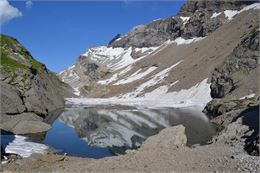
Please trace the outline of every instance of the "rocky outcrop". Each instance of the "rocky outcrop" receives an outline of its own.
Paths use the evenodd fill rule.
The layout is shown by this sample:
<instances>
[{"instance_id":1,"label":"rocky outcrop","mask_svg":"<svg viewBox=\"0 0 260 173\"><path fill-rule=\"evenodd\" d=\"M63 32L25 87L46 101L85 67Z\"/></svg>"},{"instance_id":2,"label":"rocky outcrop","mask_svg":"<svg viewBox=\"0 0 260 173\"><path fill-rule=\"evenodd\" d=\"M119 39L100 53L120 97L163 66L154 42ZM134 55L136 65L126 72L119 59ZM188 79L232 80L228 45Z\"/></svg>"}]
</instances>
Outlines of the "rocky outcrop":
<instances>
[{"instance_id":1,"label":"rocky outcrop","mask_svg":"<svg viewBox=\"0 0 260 173\"><path fill-rule=\"evenodd\" d=\"M257 103L257 98L255 97L251 98L238 100L227 100L227 101L220 99L214 99L207 104L203 111L205 113L212 119L224 114L230 112L230 111L243 110L250 107L255 106Z\"/></svg>"},{"instance_id":2,"label":"rocky outcrop","mask_svg":"<svg viewBox=\"0 0 260 173\"><path fill-rule=\"evenodd\" d=\"M226 59L222 64L213 71L211 82L211 96L214 98L221 98L225 96L231 92L240 85L243 80L249 76L251 72L258 67L259 49L259 30L257 25L252 29L251 33L246 36L242 41ZM241 75L241 73L244 74L246 75Z\"/></svg>"},{"instance_id":3,"label":"rocky outcrop","mask_svg":"<svg viewBox=\"0 0 260 173\"><path fill-rule=\"evenodd\" d=\"M217 124L222 130L212 141L216 143L228 144L232 146L240 147L252 155L259 155L259 94L257 89L251 91L259 85L255 81L258 77L257 72L258 68L259 50L259 31L258 26L251 26L251 32L244 37L241 42L226 59L223 63L214 70L212 74L211 85L211 95L214 99L208 103L204 110L213 123ZM251 92L251 96L245 97L241 97L242 92L246 93ZM253 80L247 80L251 78ZM251 88L248 92L248 88Z\"/></svg>"},{"instance_id":4,"label":"rocky outcrop","mask_svg":"<svg viewBox=\"0 0 260 173\"><path fill-rule=\"evenodd\" d=\"M113 39L109 42L108 46L115 47L145 47L158 46L162 44L168 40L173 40L178 37L182 37L188 39L194 37L203 37L214 31L229 20L227 16L223 12L226 10L240 10L247 5L254 3L259 1L223 1L219 0L215 1L208 1L204 0L202 1L187 1L175 17L171 17L166 19L162 19L156 20L151 23L144 25L140 25L134 28L126 34L121 36L118 35ZM211 15L219 13L216 17Z\"/></svg>"},{"instance_id":5,"label":"rocky outcrop","mask_svg":"<svg viewBox=\"0 0 260 173\"><path fill-rule=\"evenodd\" d=\"M245 6L259 1L253 1L245 0L241 1L231 0L227 1L217 0L213 1L201 0L200 1L188 0L182 7L178 13L178 15L187 16L191 15L197 11L202 11L217 12L221 12L224 10L239 10L243 8Z\"/></svg>"},{"instance_id":6,"label":"rocky outcrop","mask_svg":"<svg viewBox=\"0 0 260 173\"><path fill-rule=\"evenodd\" d=\"M5 35L1 35L1 67L0 65L1 73L1 82L0 80L1 88L1 120L3 121L8 116L15 119L18 114L20 114L24 117L28 116L29 119L23 120L11 128L14 133L25 133L35 131L40 131L48 129L49 126L40 122L32 121L30 120L31 114L43 117L47 117L48 113L64 106L64 100L60 92L69 93L69 86L65 84L61 86L62 82L45 67L45 65L35 60L27 50L15 39ZM39 119L36 121L43 121Z\"/></svg>"},{"instance_id":7,"label":"rocky outcrop","mask_svg":"<svg viewBox=\"0 0 260 173\"><path fill-rule=\"evenodd\" d=\"M214 123L222 126L223 130L216 136L212 139L213 144L214 143L221 144L228 144L232 146L243 149L249 153L249 154L258 156L259 154L259 119L259 105L255 105L257 106L251 106L251 107L235 109L221 115L211 120Z\"/></svg>"}]
</instances>

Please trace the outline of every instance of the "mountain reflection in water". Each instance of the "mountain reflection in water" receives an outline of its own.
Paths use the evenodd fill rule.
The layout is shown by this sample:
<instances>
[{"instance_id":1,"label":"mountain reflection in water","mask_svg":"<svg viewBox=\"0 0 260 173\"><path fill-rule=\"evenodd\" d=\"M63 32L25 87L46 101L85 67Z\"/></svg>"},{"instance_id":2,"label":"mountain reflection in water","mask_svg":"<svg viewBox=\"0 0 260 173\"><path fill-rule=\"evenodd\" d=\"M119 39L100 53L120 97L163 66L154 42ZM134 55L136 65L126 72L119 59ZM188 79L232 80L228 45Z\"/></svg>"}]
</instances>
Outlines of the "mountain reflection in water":
<instances>
[{"instance_id":1,"label":"mountain reflection in water","mask_svg":"<svg viewBox=\"0 0 260 173\"><path fill-rule=\"evenodd\" d=\"M188 141L188 145L199 144L205 144L215 133L215 129L208 121L207 117L202 113L192 108L179 109L173 108L150 109L116 106L110 106L88 107L81 106L77 107L66 108L65 110L54 123L54 126L57 121L61 124L66 125L73 129L75 136L85 143L84 145L91 147L105 148L114 154L122 153L127 149L131 149L138 148L147 137L157 134L159 131L166 127L173 126L180 124L184 125L186 128L186 133ZM52 136L55 141L55 126L46 134L45 142L50 145L53 145L48 142L48 137ZM71 145L71 150L81 148L79 147L73 146L73 139L70 139ZM57 136L62 134L56 134L57 140L59 140L59 136ZM59 128L60 132L62 129L60 126ZM54 144L54 148L58 148ZM79 152L85 152L83 150Z\"/></svg>"}]
</instances>

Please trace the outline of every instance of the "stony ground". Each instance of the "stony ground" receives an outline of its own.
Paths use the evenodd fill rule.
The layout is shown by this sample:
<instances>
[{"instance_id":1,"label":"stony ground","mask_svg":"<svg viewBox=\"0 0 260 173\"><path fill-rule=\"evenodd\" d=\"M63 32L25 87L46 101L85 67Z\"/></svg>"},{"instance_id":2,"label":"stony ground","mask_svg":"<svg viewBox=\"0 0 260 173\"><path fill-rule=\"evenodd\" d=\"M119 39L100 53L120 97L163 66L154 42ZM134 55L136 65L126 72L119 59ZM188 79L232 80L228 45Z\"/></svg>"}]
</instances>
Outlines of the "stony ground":
<instances>
[{"instance_id":1,"label":"stony ground","mask_svg":"<svg viewBox=\"0 0 260 173\"><path fill-rule=\"evenodd\" d=\"M260 163L259 157L249 156L246 153L236 149L236 147L232 147L225 145L207 145L205 146L200 146L193 148L183 147L185 146L175 147L145 148L122 156L116 156L108 158L105 158L98 160L84 158L80 158L64 156L58 156L51 154L40 156L34 156L28 159L21 160L8 164L4 165L4 170L14 172L173 172L171 171L181 172L256 172L260 171L259 167Z\"/></svg>"}]
</instances>

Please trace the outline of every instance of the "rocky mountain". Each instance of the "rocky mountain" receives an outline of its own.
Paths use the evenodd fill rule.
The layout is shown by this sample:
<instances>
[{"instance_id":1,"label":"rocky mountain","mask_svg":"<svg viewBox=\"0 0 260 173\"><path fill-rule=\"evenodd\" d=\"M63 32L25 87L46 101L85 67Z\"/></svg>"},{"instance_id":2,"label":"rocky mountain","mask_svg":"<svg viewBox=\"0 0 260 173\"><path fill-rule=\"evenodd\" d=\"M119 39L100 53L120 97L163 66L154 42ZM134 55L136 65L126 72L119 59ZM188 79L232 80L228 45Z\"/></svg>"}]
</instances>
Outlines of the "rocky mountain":
<instances>
[{"instance_id":1,"label":"rocky mountain","mask_svg":"<svg viewBox=\"0 0 260 173\"><path fill-rule=\"evenodd\" d=\"M70 87L58 79L55 74L47 69L45 65L39 62L31 56L30 52L23 47L17 40L11 37L1 34L1 76L0 85L1 83L1 127L2 129L16 133L32 132L29 130L37 131L41 131L44 129L51 127L35 120L42 121L49 113L64 106L64 101L63 96L73 96L69 94ZM26 130L22 128L28 128Z\"/></svg>"},{"instance_id":2,"label":"rocky mountain","mask_svg":"<svg viewBox=\"0 0 260 173\"><path fill-rule=\"evenodd\" d=\"M115 47L145 47L158 46L162 44L168 40L173 40L179 37L181 37L185 39L189 39L195 37L205 37L210 33L214 31L220 26L228 22L236 12L240 10L247 5L249 5L259 1L223 1L219 0L215 1L208 1L204 0L200 1L195 1L191 0L186 2L177 15L169 18L156 20L146 25L140 25L134 28L128 33L118 37L109 43L108 46Z\"/></svg>"},{"instance_id":3,"label":"rocky mountain","mask_svg":"<svg viewBox=\"0 0 260 173\"><path fill-rule=\"evenodd\" d=\"M221 132L213 138L212 143L216 145L224 145L229 144L254 155L259 155L259 125L255 122L259 121L259 110L256 105L259 105L258 74L259 66L258 62L259 56L259 22L258 17L260 4L255 1L187 1L177 15L169 18L156 20L148 24L137 26L127 33L122 35L119 34L109 42L108 46L103 46L91 48L81 55L74 65L58 74L61 80L71 85L81 98L73 98L67 99L67 103L72 104L102 105L113 104L136 106L142 106L151 108L160 107L175 107L198 106L208 117L212 123L216 124Z\"/></svg>"},{"instance_id":4,"label":"rocky mountain","mask_svg":"<svg viewBox=\"0 0 260 173\"><path fill-rule=\"evenodd\" d=\"M173 104L185 103L185 105L198 104L205 105L210 100L214 89L212 84L212 91L208 88L212 72L226 60L228 56L231 56L233 51L239 50L238 45L242 43L251 31L258 27L257 13L258 15L259 4L252 1L187 1L176 16L165 19L156 20L148 24L135 27L129 32L121 36L117 35L107 46L103 46L91 48L81 55L73 66L59 73L58 75L62 81L72 86L77 94L83 97L126 98L162 98L164 99L178 97ZM256 87L252 87L232 95L232 97L237 99L249 94L258 93ZM249 84L245 72L243 80L235 79L239 84L236 88ZM243 63L252 66L256 61L256 50L253 59L247 60ZM206 98L202 101L197 101L201 97ZM190 92L197 93L190 96ZM190 103L187 99L193 100ZM242 63L243 59L238 61ZM251 74L255 76L256 72Z\"/></svg>"}]
</instances>

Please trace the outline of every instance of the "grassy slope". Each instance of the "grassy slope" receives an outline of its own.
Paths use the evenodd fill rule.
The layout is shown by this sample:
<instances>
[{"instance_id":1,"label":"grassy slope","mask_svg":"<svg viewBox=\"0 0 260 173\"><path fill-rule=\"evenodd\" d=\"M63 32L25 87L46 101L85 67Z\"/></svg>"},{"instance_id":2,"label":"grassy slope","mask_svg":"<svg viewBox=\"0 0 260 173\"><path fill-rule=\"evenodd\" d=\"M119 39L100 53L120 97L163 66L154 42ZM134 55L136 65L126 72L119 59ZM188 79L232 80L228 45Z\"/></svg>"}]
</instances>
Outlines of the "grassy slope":
<instances>
[{"instance_id":1,"label":"grassy slope","mask_svg":"<svg viewBox=\"0 0 260 173\"><path fill-rule=\"evenodd\" d=\"M43 72L41 71L45 70L45 65L34 59L28 51L15 39L11 37L1 34L0 35L1 55L1 64L4 70L12 71L19 68L20 69L28 70L31 69L37 70L39 72ZM14 52L25 58L27 61L27 62L31 64L31 67L27 66L28 65L23 64L17 60L16 60L13 58L11 58L13 52Z\"/></svg>"}]
</instances>

